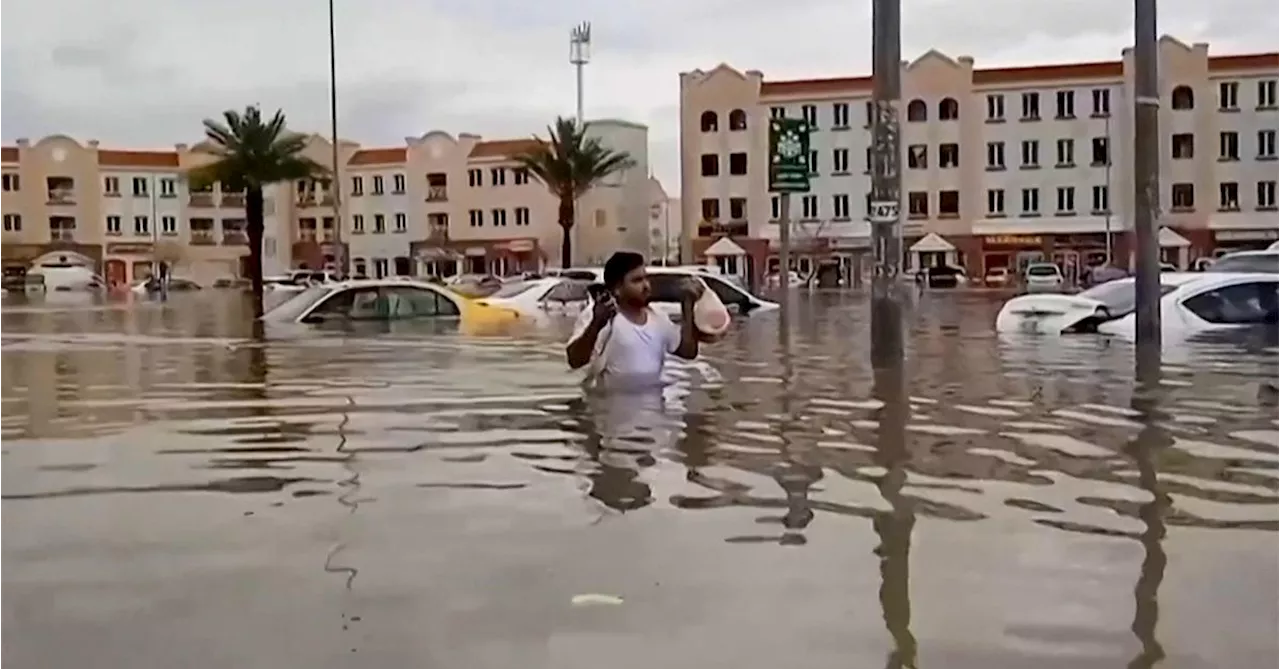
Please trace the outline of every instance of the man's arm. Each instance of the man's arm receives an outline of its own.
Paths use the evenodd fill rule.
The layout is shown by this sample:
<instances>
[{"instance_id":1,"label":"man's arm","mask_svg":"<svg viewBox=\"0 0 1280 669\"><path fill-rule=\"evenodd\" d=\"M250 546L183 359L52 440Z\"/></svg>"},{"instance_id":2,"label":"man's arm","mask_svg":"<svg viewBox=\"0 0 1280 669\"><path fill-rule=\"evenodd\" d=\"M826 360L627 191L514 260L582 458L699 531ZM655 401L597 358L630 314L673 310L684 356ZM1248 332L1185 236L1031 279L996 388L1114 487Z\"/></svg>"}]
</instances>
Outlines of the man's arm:
<instances>
[{"instance_id":1,"label":"man's arm","mask_svg":"<svg viewBox=\"0 0 1280 669\"><path fill-rule=\"evenodd\" d=\"M700 336L694 321L694 306L697 299L686 295L681 301L681 322L679 327L680 333L679 344L673 352L676 356L688 360L694 359L698 356Z\"/></svg>"},{"instance_id":2,"label":"man's arm","mask_svg":"<svg viewBox=\"0 0 1280 669\"><path fill-rule=\"evenodd\" d=\"M576 370L589 363L594 352L597 340L603 326L590 316L590 312L584 312L587 322L578 328L566 346L566 359L570 369Z\"/></svg>"}]
</instances>

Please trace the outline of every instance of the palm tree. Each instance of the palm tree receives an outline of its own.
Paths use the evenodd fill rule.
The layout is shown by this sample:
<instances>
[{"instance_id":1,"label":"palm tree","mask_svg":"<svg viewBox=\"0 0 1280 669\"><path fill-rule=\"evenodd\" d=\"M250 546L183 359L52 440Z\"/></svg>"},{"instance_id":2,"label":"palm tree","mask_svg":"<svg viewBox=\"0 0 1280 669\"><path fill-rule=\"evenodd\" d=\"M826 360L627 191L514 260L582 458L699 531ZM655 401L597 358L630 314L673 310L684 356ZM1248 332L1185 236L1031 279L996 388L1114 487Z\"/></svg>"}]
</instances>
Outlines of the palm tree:
<instances>
[{"instance_id":1,"label":"palm tree","mask_svg":"<svg viewBox=\"0 0 1280 669\"><path fill-rule=\"evenodd\" d=\"M207 141L199 150L210 155L213 161L195 168L187 175L192 187L206 187L220 181L224 189L245 192L246 233L249 249L249 269L252 286L254 317L260 317L263 312L263 284L262 259L264 228L264 188L269 184L321 177L329 172L325 167L302 155L307 143L307 136L287 131L285 116L280 109L269 119L265 121L258 106L249 106L241 113L234 110L225 111L221 122L210 119L203 120Z\"/></svg>"},{"instance_id":2,"label":"palm tree","mask_svg":"<svg viewBox=\"0 0 1280 669\"><path fill-rule=\"evenodd\" d=\"M516 161L542 182L558 200L558 222L562 229L561 259L563 267L569 268L572 257L571 231L575 223L575 207L578 199L610 175L636 166L629 153L611 150L603 146L598 139L586 137L585 126L579 126L574 119L558 117L553 127L548 127L549 141L538 141L537 147L515 157Z\"/></svg>"}]
</instances>

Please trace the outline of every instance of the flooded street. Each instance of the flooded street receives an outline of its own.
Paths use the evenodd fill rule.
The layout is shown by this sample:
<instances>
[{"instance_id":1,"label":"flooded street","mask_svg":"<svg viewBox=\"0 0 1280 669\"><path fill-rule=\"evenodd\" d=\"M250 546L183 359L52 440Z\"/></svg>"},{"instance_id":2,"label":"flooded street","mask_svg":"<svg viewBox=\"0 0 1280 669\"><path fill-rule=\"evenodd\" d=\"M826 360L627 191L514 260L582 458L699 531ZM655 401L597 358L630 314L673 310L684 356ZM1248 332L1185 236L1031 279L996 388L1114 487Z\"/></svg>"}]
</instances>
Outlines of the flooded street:
<instances>
[{"instance_id":1,"label":"flooded street","mask_svg":"<svg viewBox=\"0 0 1280 669\"><path fill-rule=\"evenodd\" d=\"M4 662L13 669L75 667L139 669L722 667L943 667L950 669L1093 667L1247 668L1270 666L1277 654L1277 462L1276 351L1204 347L1167 366L1163 396L1134 408L1131 348L1096 337L1001 341L990 332L1000 299L983 295L927 295L912 310L906 379L875 379L868 363L868 307L862 295L802 295L784 337L775 313L751 317L694 365L682 366L662 405L587 405L563 361L564 328L519 339L466 339L439 327L399 324L365 332L279 331L255 343L240 295L204 291L157 302L33 305L6 299L3 315ZM902 380L902 403L885 390Z\"/></svg>"}]
</instances>

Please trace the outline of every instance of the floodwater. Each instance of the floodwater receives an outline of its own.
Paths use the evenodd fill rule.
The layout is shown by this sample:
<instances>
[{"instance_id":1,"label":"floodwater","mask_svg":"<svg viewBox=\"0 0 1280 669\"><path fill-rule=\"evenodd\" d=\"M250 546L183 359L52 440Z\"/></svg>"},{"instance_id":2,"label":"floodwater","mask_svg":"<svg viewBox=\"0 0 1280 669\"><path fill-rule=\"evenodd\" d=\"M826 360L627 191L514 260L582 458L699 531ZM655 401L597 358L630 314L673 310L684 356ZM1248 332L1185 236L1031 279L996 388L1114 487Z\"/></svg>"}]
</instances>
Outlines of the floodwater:
<instances>
[{"instance_id":1,"label":"floodwater","mask_svg":"<svg viewBox=\"0 0 1280 669\"><path fill-rule=\"evenodd\" d=\"M695 365L680 367L666 397L586 405L561 360L557 332L516 339L467 339L436 329L402 325L363 332L269 332L266 343L252 342L240 296L207 292L156 302L23 306L6 300L3 313L3 662L8 668L193 669L732 667L736 668L933 667L964 669L1087 667L1247 668L1273 666L1277 653L1277 351L1204 348L1167 367L1162 393L1134 402L1129 348L1096 337L1000 341L989 332L999 301L982 295L928 295L913 307L906 374L877 378L868 366L866 299L852 294L802 297L782 337L776 313L754 316Z\"/></svg>"}]
</instances>

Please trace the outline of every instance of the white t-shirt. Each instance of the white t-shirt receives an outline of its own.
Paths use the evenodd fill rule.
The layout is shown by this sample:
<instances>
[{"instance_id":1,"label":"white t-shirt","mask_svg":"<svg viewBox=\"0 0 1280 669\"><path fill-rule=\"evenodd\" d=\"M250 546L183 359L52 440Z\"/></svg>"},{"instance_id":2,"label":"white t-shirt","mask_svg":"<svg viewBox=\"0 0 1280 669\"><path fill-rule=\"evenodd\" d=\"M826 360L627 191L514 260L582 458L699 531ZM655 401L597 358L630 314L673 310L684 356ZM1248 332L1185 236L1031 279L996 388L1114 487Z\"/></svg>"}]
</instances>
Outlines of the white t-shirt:
<instances>
[{"instance_id":1,"label":"white t-shirt","mask_svg":"<svg viewBox=\"0 0 1280 669\"><path fill-rule=\"evenodd\" d=\"M651 387L660 383L667 354L674 353L679 346L682 336L680 328L665 315L649 307L644 325L637 325L621 314L616 315L610 324L604 327L597 337L591 363L587 368L610 387ZM570 342L584 334L590 324L594 305L590 302L579 315Z\"/></svg>"}]
</instances>

